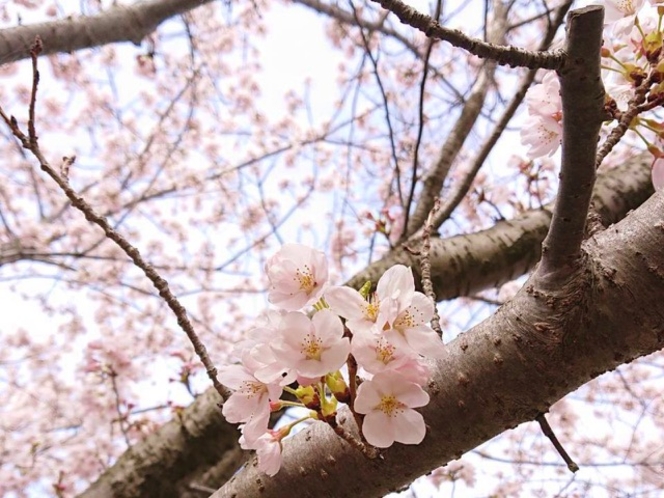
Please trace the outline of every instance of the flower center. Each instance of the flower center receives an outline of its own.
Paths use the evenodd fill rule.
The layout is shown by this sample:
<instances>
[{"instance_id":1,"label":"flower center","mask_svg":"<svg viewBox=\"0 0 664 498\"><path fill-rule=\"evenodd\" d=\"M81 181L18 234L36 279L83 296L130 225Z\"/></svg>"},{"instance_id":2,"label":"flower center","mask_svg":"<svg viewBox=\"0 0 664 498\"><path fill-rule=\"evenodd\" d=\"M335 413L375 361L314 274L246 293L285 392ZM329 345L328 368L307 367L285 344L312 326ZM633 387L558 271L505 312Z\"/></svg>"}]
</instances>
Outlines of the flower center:
<instances>
[{"instance_id":1,"label":"flower center","mask_svg":"<svg viewBox=\"0 0 664 498\"><path fill-rule=\"evenodd\" d=\"M307 334L303 340L301 344L301 354L307 358L305 359L320 361L323 350L322 343L321 339L311 335Z\"/></svg>"},{"instance_id":2,"label":"flower center","mask_svg":"<svg viewBox=\"0 0 664 498\"><path fill-rule=\"evenodd\" d=\"M265 385L259 382L249 381L244 381L241 386L239 390L246 396L250 398L255 396L260 395L268 391Z\"/></svg>"},{"instance_id":3,"label":"flower center","mask_svg":"<svg viewBox=\"0 0 664 498\"><path fill-rule=\"evenodd\" d=\"M381 361L386 365L395 359L394 353L395 349L394 346L381 340L378 344L376 348L376 352L377 358Z\"/></svg>"},{"instance_id":4,"label":"flower center","mask_svg":"<svg viewBox=\"0 0 664 498\"><path fill-rule=\"evenodd\" d=\"M415 326L415 321L413 315L407 310L403 311L397 318L393 324L393 328L401 330L412 328Z\"/></svg>"},{"instance_id":5,"label":"flower center","mask_svg":"<svg viewBox=\"0 0 664 498\"><path fill-rule=\"evenodd\" d=\"M365 319L375 322L378 316L380 308L380 303L375 299L375 295L370 298L370 302L365 302L363 311Z\"/></svg>"},{"instance_id":6,"label":"flower center","mask_svg":"<svg viewBox=\"0 0 664 498\"><path fill-rule=\"evenodd\" d=\"M302 290L309 294L312 292L316 285L314 277L308 265L304 265L301 270L300 268L297 269L296 278L300 284L300 290Z\"/></svg>"},{"instance_id":7,"label":"flower center","mask_svg":"<svg viewBox=\"0 0 664 498\"><path fill-rule=\"evenodd\" d=\"M405 405L399 401L392 395L384 395L381 399L378 409L380 410L388 416L393 417L399 414L402 410Z\"/></svg>"}]
</instances>

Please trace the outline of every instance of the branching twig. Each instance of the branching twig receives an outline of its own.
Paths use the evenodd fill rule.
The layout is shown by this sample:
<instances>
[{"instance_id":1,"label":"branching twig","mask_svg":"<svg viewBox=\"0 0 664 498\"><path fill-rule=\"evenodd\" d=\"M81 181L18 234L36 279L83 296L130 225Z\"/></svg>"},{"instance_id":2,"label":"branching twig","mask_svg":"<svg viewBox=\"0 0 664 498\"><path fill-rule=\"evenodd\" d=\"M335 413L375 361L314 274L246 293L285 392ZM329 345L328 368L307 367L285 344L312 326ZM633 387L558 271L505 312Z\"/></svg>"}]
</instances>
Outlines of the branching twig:
<instances>
[{"instance_id":1,"label":"branching twig","mask_svg":"<svg viewBox=\"0 0 664 498\"><path fill-rule=\"evenodd\" d=\"M444 203L438 211L432 221L433 228L437 229L448 219L467 193L481 167L485 162L489 154L506 128L522 102L537 73L537 69L532 69L523 77L517 91L507 106L491 133L484 142L461 182L455 186L453 192L447 195ZM558 29L563 22L567 13L573 2L569 1L559 7L548 31L539 46L540 51L546 50L550 45Z\"/></svg>"},{"instance_id":2,"label":"branching twig","mask_svg":"<svg viewBox=\"0 0 664 498\"><path fill-rule=\"evenodd\" d=\"M420 255L421 275L422 286L425 294L432 300L434 312L431 321L431 328L443 339L443 332L440 323L440 317L438 313L436 305L437 301L432 282L431 277L430 246L430 241L432 226L432 221L440 204L439 199L436 199L433 207L425 223L422 239L422 247Z\"/></svg>"},{"instance_id":3,"label":"branching twig","mask_svg":"<svg viewBox=\"0 0 664 498\"><path fill-rule=\"evenodd\" d=\"M164 300L175 314L179 326L184 330L203 364L210 379L224 401L230 396L230 392L217 380L217 371L210 359L204 346L195 332L184 308L170 290L167 281L159 275L152 265L144 260L137 248L133 246L120 234L111 227L106 218L97 214L94 210L69 184L67 179L62 176L53 168L43 155L39 146L34 122L37 88L39 80L39 73L37 67L37 58L41 49L41 40L37 38L31 49L31 53L33 72L33 85L29 107L28 137L24 134L14 116L8 116L0 106L0 115L12 132L20 141L23 147L31 152L38 161L42 170L55 181L68 198L74 207L81 211L87 220L98 225L104 231L105 235L119 246L144 273L148 277ZM76 157L64 157L61 170L65 172L74 161Z\"/></svg>"},{"instance_id":4,"label":"branching twig","mask_svg":"<svg viewBox=\"0 0 664 498\"><path fill-rule=\"evenodd\" d=\"M628 104L628 109L620 117L617 125L611 131L599 150L597 154L595 165L598 169L604 159L625 134L628 130L634 118L644 110L641 106L646 100L646 96L653 83L653 79L659 76L659 71L652 70L650 74L642 82L635 90L635 94Z\"/></svg>"},{"instance_id":5,"label":"branching twig","mask_svg":"<svg viewBox=\"0 0 664 498\"><path fill-rule=\"evenodd\" d=\"M461 151L464 143L475 124L482 110L496 68L496 64L492 61L485 61L459 116L445 140L433 165L422 182L422 188L412 216L408 220L400 241L402 242L422 228L433 206L435 200L439 195L453 163ZM505 33L505 19L506 11L499 6L496 1L496 19L489 33L489 39L493 41L503 41Z\"/></svg>"},{"instance_id":6,"label":"branching twig","mask_svg":"<svg viewBox=\"0 0 664 498\"><path fill-rule=\"evenodd\" d=\"M579 466L572 460L557 438L547 421L544 414L540 413L536 418L536 420L539 424L544 434L552 443L567 465L569 470L574 473L579 470Z\"/></svg>"},{"instance_id":7,"label":"branching twig","mask_svg":"<svg viewBox=\"0 0 664 498\"><path fill-rule=\"evenodd\" d=\"M481 40L469 37L460 31L443 27L435 20L429 16L421 13L399 0L372 0L395 14L403 23L411 26L423 32L428 36L446 41L455 46L464 49L470 53L479 57L495 61L499 64L517 67L556 69L561 67L566 57L565 51L559 50L548 52L542 52L530 51L516 47L495 45Z\"/></svg>"},{"instance_id":8,"label":"branching twig","mask_svg":"<svg viewBox=\"0 0 664 498\"><path fill-rule=\"evenodd\" d=\"M560 182L550 228L542 247L542 261L539 269L543 275L562 270L574 268L578 261L596 173L595 163L599 131L603 120L604 94L600 71L600 51L602 42L603 20L604 15L602 6L594 5L569 13L568 18L568 30L566 47L567 59L559 72L562 107L562 152Z\"/></svg>"}]
</instances>

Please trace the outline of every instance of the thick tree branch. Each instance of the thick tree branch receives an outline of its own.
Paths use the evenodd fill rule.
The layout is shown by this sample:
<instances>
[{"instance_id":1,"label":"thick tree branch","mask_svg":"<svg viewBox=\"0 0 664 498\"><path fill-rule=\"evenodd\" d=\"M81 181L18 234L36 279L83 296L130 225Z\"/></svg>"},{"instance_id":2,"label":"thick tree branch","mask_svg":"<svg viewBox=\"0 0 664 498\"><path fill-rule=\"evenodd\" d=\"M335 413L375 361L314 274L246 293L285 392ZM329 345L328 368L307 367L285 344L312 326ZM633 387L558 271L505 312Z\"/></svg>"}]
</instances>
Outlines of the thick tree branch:
<instances>
[{"instance_id":1,"label":"thick tree branch","mask_svg":"<svg viewBox=\"0 0 664 498\"><path fill-rule=\"evenodd\" d=\"M229 446L228 440L237 441L238 433L234 426L224 423L217 405L216 392L211 388L176 419L126 452L83 496L97 498L159 496L166 498L183 496L178 490L193 482L211 487L218 487L225 482L243 459L237 446ZM469 286L483 288L496 278L507 280L511 276L517 276L526 271L538 260L541 241L546 233L550 216L545 211L530 211L512 222L533 232L521 232L521 238L510 245L496 243L479 258L478 254L466 252L476 244L471 235L442 240L432 237L431 244L437 248L432 256L434 289L439 300L466 293L467 283L458 283L460 277L468 268L475 269L471 278L478 278L485 284ZM652 193L649 163L647 157L600 174L595 187L594 201L607 224L616 222L645 201ZM419 268L419 262L408 252L400 249L394 251L350 280L349 284L359 287L368 279L376 282L385 270L394 264L401 263ZM514 267L506 266L494 273L483 271L492 267L491 260L502 261L497 255L504 250L511 254L520 254ZM205 434L206 445L196 452L197 440L189 440L187 434L180 434L180 425L198 428ZM494 241L503 240L498 231L514 229L510 222L504 222L489 235L477 235ZM229 452L222 458L217 454L210 454L205 448L227 448ZM185 453L186 467L181 466L180 453Z\"/></svg>"},{"instance_id":2,"label":"thick tree branch","mask_svg":"<svg viewBox=\"0 0 664 498\"><path fill-rule=\"evenodd\" d=\"M565 59L566 55L564 51L540 52L530 51L516 47L496 45L469 37L459 30L445 28L429 16L421 13L399 0L372 0L395 14L404 23L421 31L430 37L446 41L454 46L464 49L470 53L479 57L494 60L499 64L514 67L557 69L561 67Z\"/></svg>"},{"instance_id":3,"label":"thick tree branch","mask_svg":"<svg viewBox=\"0 0 664 498\"><path fill-rule=\"evenodd\" d=\"M434 291L440 300L469 295L484 289L501 285L531 270L540 259L541 245L548 230L553 206L549 204L540 210L532 210L510 220L497 222L493 227L479 232L442 239L431 238L431 269ZM600 175L594 190L593 201L605 223L613 223L641 204L652 192L649 158L641 157L630 163ZM421 240L418 235L387 254L350 279L348 285L358 288L368 280L375 283L386 270L395 264L411 266L416 273L420 273L419 259L406 249L419 247Z\"/></svg>"},{"instance_id":4,"label":"thick tree branch","mask_svg":"<svg viewBox=\"0 0 664 498\"><path fill-rule=\"evenodd\" d=\"M167 19L210 2L212 0L147 0L128 6L115 6L100 14L93 16L78 16L56 21L16 27L0 31L0 64L12 62L30 57L30 48L38 35L44 43L43 55L74 51L119 42L130 42L137 44Z\"/></svg>"},{"instance_id":5,"label":"thick tree branch","mask_svg":"<svg viewBox=\"0 0 664 498\"><path fill-rule=\"evenodd\" d=\"M296 487L301 498L327 496L332 486L336 498L381 496L411 482L415 478L455 458L506 430L534 419L562 397L600 374L639 357L658 351L664 346L664 310L661 306L661 296L664 291L664 226L661 215L664 210L664 193L656 195L621 222L589 239L584 246L584 264L580 270L571 274L563 287L543 291L539 275L535 274L520 293L491 317L448 344L448 357L435 365L435 373L428 387L432 402L421 410L428 425L426 439L419 445L395 445L381 454L382 458L370 460L353 451L324 424L313 424L284 444L284 460L280 472L272 479L260 474L254 461L249 463L212 497L219 498L254 496L281 498L285 489ZM341 416L348 431L354 429L351 416Z\"/></svg>"},{"instance_id":6,"label":"thick tree branch","mask_svg":"<svg viewBox=\"0 0 664 498\"><path fill-rule=\"evenodd\" d=\"M179 498L188 496L199 497L201 493L191 493L190 484L223 482L232 476L244 455L237 442L238 434L236 427L225 422L218 406L219 394L211 387L170 422L124 453L111 469L104 474L79 497L84 498L116 497L144 497L153 496ZM204 473L216 465L218 473L214 479ZM224 462L225 471L219 469Z\"/></svg>"},{"instance_id":7,"label":"thick tree branch","mask_svg":"<svg viewBox=\"0 0 664 498\"><path fill-rule=\"evenodd\" d=\"M559 189L554 209L550 230L543 244L542 263L539 270L545 273L573 268L580 256L580 248L584 235L585 224L595 179L595 166L598 136L603 118L604 94L600 71L600 51L602 43L603 19L603 7L595 5L571 12L568 17L567 58L559 72L563 117L562 157Z\"/></svg>"}]
</instances>

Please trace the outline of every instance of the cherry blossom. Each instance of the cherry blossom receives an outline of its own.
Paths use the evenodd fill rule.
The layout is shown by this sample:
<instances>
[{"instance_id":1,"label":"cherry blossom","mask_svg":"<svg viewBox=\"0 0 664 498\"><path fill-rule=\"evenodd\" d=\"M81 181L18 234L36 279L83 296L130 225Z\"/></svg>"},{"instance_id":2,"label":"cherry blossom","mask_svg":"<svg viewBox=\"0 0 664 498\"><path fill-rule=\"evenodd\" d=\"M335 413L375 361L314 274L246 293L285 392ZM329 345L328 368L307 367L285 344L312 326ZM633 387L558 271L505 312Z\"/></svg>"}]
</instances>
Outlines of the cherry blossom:
<instances>
[{"instance_id":1,"label":"cherry blossom","mask_svg":"<svg viewBox=\"0 0 664 498\"><path fill-rule=\"evenodd\" d=\"M240 352L239 356L243 356L247 361L251 361L253 374L258 380L267 384L276 383L282 386L292 383L296 379L297 373L277 359L270 345L275 336L279 333L286 312L282 310L267 310L257 321L256 326L247 332L248 339L238 346Z\"/></svg>"},{"instance_id":2,"label":"cherry blossom","mask_svg":"<svg viewBox=\"0 0 664 498\"><path fill-rule=\"evenodd\" d=\"M554 154L560 145L562 134L562 126L558 121L551 117L536 115L531 115L526 119L521 130L521 139L523 143L531 147L527 152L528 157L532 158L536 158L544 156L550 156Z\"/></svg>"},{"instance_id":3,"label":"cherry blossom","mask_svg":"<svg viewBox=\"0 0 664 498\"><path fill-rule=\"evenodd\" d=\"M246 426L242 427L243 435L240 439L240 446L246 450L256 450L258 461L258 467L260 471L270 476L274 476L279 471L282 460L281 451L282 453L282 445L281 440L291 431L288 425L286 430L282 429L278 430L269 430L253 441L250 442L245 436Z\"/></svg>"},{"instance_id":4,"label":"cherry blossom","mask_svg":"<svg viewBox=\"0 0 664 498\"><path fill-rule=\"evenodd\" d=\"M434 305L430 298L419 292L414 292L411 302L405 309L399 311L390 328L383 330L386 337L394 344L400 344L423 356L431 358L442 358L445 354L445 349L441 339L438 335L428 324L433 316L434 310Z\"/></svg>"},{"instance_id":5,"label":"cherry blossom","mask_svg":"<svg viewBox=\"0 0 664 498\"><path fill-rule=\"evenodd\" d=\"M355 334L389 334L388 341L410 349L423 356L441 358L444 354L444 347L439 337L427 324L433 316L434 306L430 299L415 290L414 278L411 269L403 265L395 265L386 271L379 280L375 294L368 303L358 292L346 287L333 287L326 292L325 298L333 311L348 319L346 325Z\"/></svg>"},{"instance_id":6,"label":"cherry blossom","mask_svg":"<svg viewBox=\"0 0 664 498\"><path fill-rule=\"evenodd\" d=\"M603 3L605 7L605 25L612 25L612 31L615 36L620 36L626 34L633 28L635 20L639 10L644 5L644 0L605 0Z\"/></svg>"},{"instance_id":7,"label":"cherry blossom","mask_svg":"<svg viewBox=\"0 0 664 498\"><path fill-rule=\"evenodd\" d=\"M426 405L429 401L429 396L418 384L411 382L394 372L384 372L376 375L370 380L363 383L358 389L354 410L365 415L362 426L363 433L368 442L374 446L384 448L391 446L395 441L405 444L418 444L423 440L426 430L422 415L412 409Z\"/></svg>"},{"instance_id":8,"label":"cherry blossom","mask_svg":"<svg viewBox=\"0 0 664 498\"><path fill-rule=\"evenodd\" d=\"M325 298L333 311L343 317L348 319L347 326L354 333L368 332L375 323L382 327L390 327L390 323L400 311L409 306L415 291L414 279L411 270L403 265L395 265L386 271L378 281L376 293L368 302L356 291L347 287L332 287L325 294Z\"/></svg>"},{"instance_id":9,"label":"cherry blossom","mask_svg":"<svg viewBox=\"0 0 664 498\"><path fill-rule=\"evenodd\" d=\"M410 362L414 357L409 347L405 349L391 343L382 333L372 333L370 334L362 334L354 336L352 342L352 352L358 363L366 370L371 373L378 373L385 370L395 369Z\"/></svg>"},{"instance_id":10,"label":"cherry blossom","mask_svg":"<svg viewBox=\"0 0 664 498\"><path fill-rule=\"evenodd\" d=\"M525 100L529 113L545 116L556 117L559 119L562 111L562 103L560 95L560 83L557 74L552 71L547 71L544 76L541 83L532 86L526 95Z\"/></svg>"},{"instance_id":11,"label":"cherry blossom","mask_svg":"<svg viewBox=\"0 0 664 498\"><path fill-rule=\"evenodd\" d=\"M231 365L220 369L219 375L220 381L230 388L236 391L226 400L222 408L222 412L227 421L231 423L245 422L244 436L249 440L253 440L265 432L270 414L270 400L278 400L282 390L278 384L265 384L256 379L248 368L244 365Z\"/></svg>"},{"instance_id":12,"label":"cherry blossom","mask_svg":"<svg viewBox=\"0 0 664 498\"><path fill-rule=\"evenodd\" d=\"M297 312L290 312L284 317L278 340L272 342L272 349L276 357L288 367L293 369L302 377L313 379L338 370L345 362L350 351L350 342L348 338L343 337L344 329L339 317L326 308L314 314L311 320L304 314Z\"/></svg>"},{"instance_id":13,"label":"cherry blossom","mask_svg":"<svg viewBox=\"0 0 664 498\"><path fill-rule=\"evenodd\" d=\"M318 300L322 294L324 286L328 278L328 268L325 255L321 252L299 244L286 244L267 261L265 267L270 283L268 298L270 302L286 310L295 311Z\"/></svg>"},{"instance_id":14,"label":"cherry blossom","mask_svg":"<svg viewBox=\"0 0 664 498\"><path fill-rule=\"evenodd\" d=\"M546 73L541 83L531 87L525 97L529 115L521 129L521 137L522 143L531 146L527 153L528 157L535 158L553 154L559 147L562 135L562 104L560 96L560 83L555 72L550 71Z\"/></svg>"}]
</instances>

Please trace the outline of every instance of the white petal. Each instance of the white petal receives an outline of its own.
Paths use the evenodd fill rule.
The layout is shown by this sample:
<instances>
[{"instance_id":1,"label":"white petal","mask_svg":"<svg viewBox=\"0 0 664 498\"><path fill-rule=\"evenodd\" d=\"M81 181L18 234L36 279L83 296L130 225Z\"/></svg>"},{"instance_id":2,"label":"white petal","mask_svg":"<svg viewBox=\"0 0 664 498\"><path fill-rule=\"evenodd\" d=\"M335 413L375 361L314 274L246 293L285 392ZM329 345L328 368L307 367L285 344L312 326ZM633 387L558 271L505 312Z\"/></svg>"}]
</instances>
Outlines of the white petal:
<instances>
[{"instance_id":1,"label":"white petal","mask_svg":"<svg viewBox=\"0 0 664 498\"><path fill-rule=\"evenodd\" d=\"M394 434L394 429L390 419L383 412L369 412L364 418L362 426L362 431L369 444L381 448L386 448L392 445L395 439Z\"/></svg>"},{"instance_id":2,"label":"white petal","mask_svg":"<svg viewBox=\"0 0 664 498\"><path fill-rule=\"evenodd\" d=\"M408 409L393 419L394 435L394 440L404 444L417 444L421 443L425 436L426 428L423 418L421 414L411 409Z\"/></svg>"},{"instance_id":3,"label":"white petal","mask_svg":"<svg viewBox=\"0 0 664 498\"><path fill-rule=\"evenodd\" d=\"M328 288L325 294L325 299L333 312L347 319L360 319L364 317L363 311L363 307L366 302L364 298L355 290L349 287L343 286L336 286Z\"/></svg>"},{"instance_id":4,"label":"white petal","mask_svg":"<svg viewBox=\"0 0 664 498\"><path fill-rule=\"evenodd\" d=\"M444 357L446 353L446 350L442 341L438 334L430 328L425 326L419 326L405 331L404 334L409 346L415 351L423 356L430 358L436 358L440 359Z\"/></svg>"},{"instance_id":5,"label":"white petal","mask_svg":"<svg viewBox=\"0 0 664 498\"><path fill-rule=\"evenodd\" d=\"M377 294L380 300L387 299L394 299L399 301L404 307L409 305L415 289L414 278L411 269L403 265L395 265L386 271L380 279L377 286Z\"/></svg>"}]
</instances>

